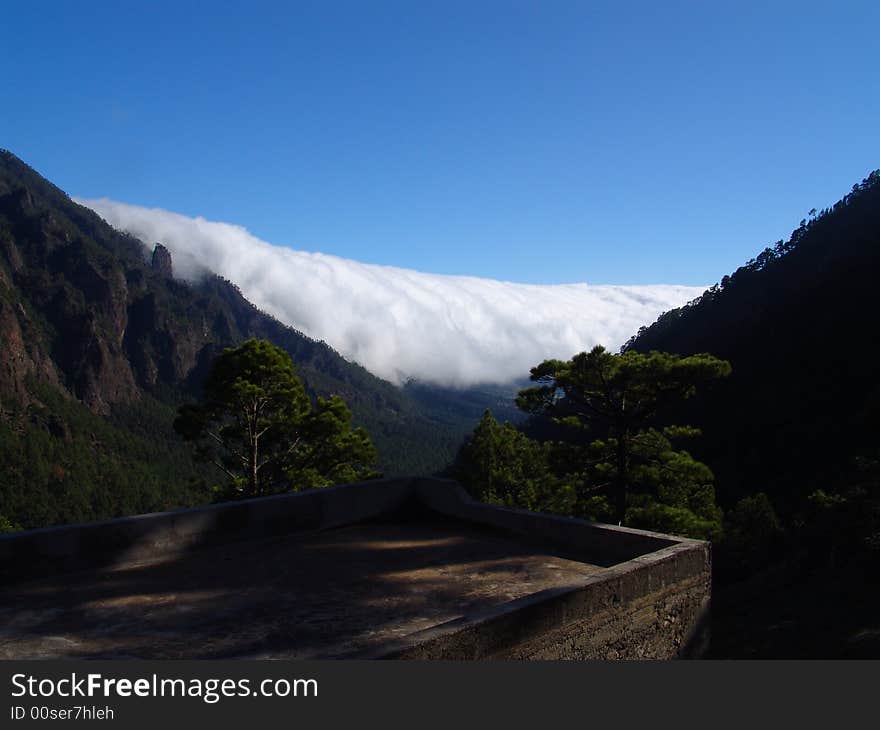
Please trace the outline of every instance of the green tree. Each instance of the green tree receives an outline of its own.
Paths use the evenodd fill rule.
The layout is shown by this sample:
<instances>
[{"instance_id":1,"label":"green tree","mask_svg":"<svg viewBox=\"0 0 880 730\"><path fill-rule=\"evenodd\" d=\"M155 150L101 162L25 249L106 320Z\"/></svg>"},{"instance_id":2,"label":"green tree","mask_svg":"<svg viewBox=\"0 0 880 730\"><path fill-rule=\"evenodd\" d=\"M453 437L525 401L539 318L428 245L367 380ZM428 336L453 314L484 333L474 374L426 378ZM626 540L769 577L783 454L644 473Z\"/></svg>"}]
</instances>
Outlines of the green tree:
<instances>
[{"instance_id":1,"label":"green tree","mask_svg":"<svg viewBox=\"0 0 880 730\"><path fill-rule=\"evenodd\" d=\"M591 351L578 354L569 361L548 360L531 369L531 380L539 384L520 391L516 404L525 411L546 416L570 430L576 442L582 444L584 464L591 468L593 484L605 488L610 496L616 522L627 520L628 497L631 492L649 493L668 507L688 510L701 519L718 522L721 516L715 512L711 471L684 451L675 451L672 440L698 435L697 429L670 426L660 431L651 427L662 409L692 396L700 384L729 375L730 364L705 353L686 357L653 351L647 354L630 351L615 355L596 345ZM645 504L638 504L639 516L644 517Z\"/></svg>"},{"instance_id":2,"label":"green tree","mask_svg":"<svg viewBox=\"0 0 880 730\"><path fill-rule=\"evenodd\" d=\"M675 448L674 442L699 435L699 430L686 427L667 427L660 430L649 428L636 434L631 440L632 448L628 487L629 497L624 522L630 526L650 529L702 539L717 540L722 534L722 513L715 501L714 476L708 466L694 459L689 452ZM604 466L616 476L616 469L609 462L599 463Z\"/></svg>"},{"instance_id":3,"label":"green tree","mask_svg":"<svg viewBox=\"0 0 880 730\"><path fill-rule=\"evenodd\" d=\"M216 359L205 384L203 402L182 406L174 423L175 430L187 440L196 443L198 454L213 463L231 479L230 496L256 496L303 489L374 477L375 449L364 429L352 427L350 410L338 395L319 399L313 407L288 353L264 340L250 339L237 348L227 349Z\"/></svg>"},{"instance_id":4,"label":"green tree","mask_svg":"<svg viewBox=\"0 0 880 730\"><path fill-rule=\"evenodd\" d=\"M501 425L487 408L471 436L461 448L453 468L453 476L461 482L475 498L488 503L509 507L571 515L575 505L576 495L574 488L557 477L550 467L550 445L531 440L509 423Z\"/></svg>"}]
</instances>

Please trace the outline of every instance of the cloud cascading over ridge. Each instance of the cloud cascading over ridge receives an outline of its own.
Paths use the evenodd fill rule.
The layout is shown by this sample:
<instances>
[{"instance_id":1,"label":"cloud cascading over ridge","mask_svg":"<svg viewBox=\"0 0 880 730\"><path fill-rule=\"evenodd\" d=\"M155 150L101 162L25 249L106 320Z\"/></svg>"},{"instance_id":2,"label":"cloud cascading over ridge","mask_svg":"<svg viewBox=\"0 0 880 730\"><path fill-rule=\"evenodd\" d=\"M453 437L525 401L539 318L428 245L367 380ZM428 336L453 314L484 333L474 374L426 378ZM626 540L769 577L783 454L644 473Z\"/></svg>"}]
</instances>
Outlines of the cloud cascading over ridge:
<instances>
[{"instance_id":1,"label":"cloud cascading over ridge","mask_svg":"<svg viewBox=\"0 0 880 730\"><path fill-rule=\"evenodd\" d=\"M76 201L94 210L116 228L127 231L149 244L160 241L172 252L175 275L192 281L210 270L236 283L250 302L315 339L324 340L349 359L356 361L378 376L399 384L408 378L449 386L508 382L526 377L530 368L545 358L557 357L565 359L598 343L615 350L641 326L653 322L660 313L698 297L703 288L677 285L625 286L575 284L527 285L474 277L431 274L388 266L367 264L326 254L305 252L271 244L252 235L242 226L188 217L161 209L150 209L104 199Z\"/></svg>"}]
</instances>

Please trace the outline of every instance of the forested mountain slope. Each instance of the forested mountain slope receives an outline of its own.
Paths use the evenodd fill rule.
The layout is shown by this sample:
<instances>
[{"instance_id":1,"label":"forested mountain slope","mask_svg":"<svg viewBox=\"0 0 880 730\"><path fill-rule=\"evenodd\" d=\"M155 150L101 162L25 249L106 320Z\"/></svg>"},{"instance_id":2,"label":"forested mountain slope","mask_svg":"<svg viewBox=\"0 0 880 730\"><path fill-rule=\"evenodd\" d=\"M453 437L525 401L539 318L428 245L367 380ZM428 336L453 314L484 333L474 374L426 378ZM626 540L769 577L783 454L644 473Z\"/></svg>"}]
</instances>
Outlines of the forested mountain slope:
<instances>
[{"instance_id":1,"label":"forested mountain slope","mask_svg":"<svg viewBox=\"0 0 880 730\"><path fill-rule=\"evenodd\" d=\"M654 325L642 329L625 347L641 351L662 350L684 354L708 352L732 362L733 375L714 389L687 403L685 419L704 428L704 436L693 450L715 470L720 497L725 504L758 491L768 492L783 513L797 509L804 497L817 489L833 489L848 473L856 457L877 453L880 409L880 315L877 284L880 279L880 171L874 172L830 209L811 213L785 242L779 241L688 305L664 314Z\"/></svg>"},{"instance_id":2,"label":"forested mountain slope","mask_svg":"<svg viewBox=\"0 0 880 730\"><path fill-rule=\"evenodd\" d=\"M367 428L380 454L379 468L388 474L430 473L445 466L482 409L462 395L445 398L434 389L400 389L346 360L323 342L316 342L258 310L229 282L212 275L193 285L173 278L170 253L112 229L92 211L79 205L12 154L0 150L0 502L0 515L22 526L30 527L147 511L208 500L207 488L216 477L209 467L195 463L170 426L177 405L195 396L212 360L223 348L254 336L267 339L289 351L311 395L337 393L350 405L357 423Z\"/></svg>"}]
</instances>

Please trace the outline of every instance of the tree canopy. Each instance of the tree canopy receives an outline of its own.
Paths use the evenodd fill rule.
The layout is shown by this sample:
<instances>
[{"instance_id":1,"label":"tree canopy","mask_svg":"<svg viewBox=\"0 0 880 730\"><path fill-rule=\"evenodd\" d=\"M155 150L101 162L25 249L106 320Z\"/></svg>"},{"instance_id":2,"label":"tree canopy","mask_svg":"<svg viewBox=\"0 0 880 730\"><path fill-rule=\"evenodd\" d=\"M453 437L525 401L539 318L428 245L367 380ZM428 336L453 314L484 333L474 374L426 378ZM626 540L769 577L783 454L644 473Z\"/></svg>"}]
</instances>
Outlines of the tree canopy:
<instances>
[{"instance_id":1,"label":"tree canopy","mask_svg":"<svg viewBox=\"0 0 880 730\"><path fill-rule=\"evenodd\" d=\"M225 350L215 361L205 383L203 401L180 408L174 427L186 440L196 443L199 455L214 464L231 480L223 496L256 496L323 486L373 477L376 452L365 429L352 427L352 414L340 397L319 398L312 404L288 354L265 340L250 339L238 347Z\"/></svg>"},{"instance_id":2,"label":"tree canopy","mask_svg":"<svg viewBox=\"0 0 880 730\"><path fill-rule=\"evenodd\" d=\"M477 499L502 505L603 521L616 521L628 525L706 539L718 539L722 531L722 513L716 504L712 471L678 445L701 434L698 429L679 425L662 425L665 407L691 397L700 385L730 373L730 364L706 354L684 358L663 352L611 354L600 346L566 361L548 360L533 368L530 375L537 385L521 390L516 405L534 416L526 429L535 439L508 423L500 425L488 410L459 454L452 472Z\"/></svg>"},{"instance_id":3,"label":"tree canopy","mask_svg":"<svg viewBox=\"0 0 880 730\"><path fill-rule=\"evenodd\" d=\"M529 413L544 415L576 434L575 440L584 445L583 463L592 468L592 483L597 487L607 488L613 503L614 520L624 522L627 514L627 494L635 489L658 496L669 505L689 508L706 501L714 505L714 498L696 497L710 487L712 476L707 466L693 460L686 451L677 451L672 448L673 441L698 435L697 429L668 426L659 431L651 426L663 407L693 396L699 385L730 374L730 364L705 353L686 357L661 352L612 354L599 345L590 351L577 354L570 361L548 360L531 369L531 380L539 384L519 392L517 404ZM707 519L716 519L709 510L701 509Z\"/></svg>"},{"instance_id":4,"label":"tree canopy","mask_svg":"<svg viewBox=\"0 0 880 730\"><path fill-rule=\"evenodd\" d=\"M510 507L561 514L573 514L576 498L575 490L569 482L558 477L552 469L551 445L531 440L509 423L501 425L487 409L471 436L461 448L453 470L453 475L466 486L474 497L484 502Z\"/></svg>"}]
</instances>

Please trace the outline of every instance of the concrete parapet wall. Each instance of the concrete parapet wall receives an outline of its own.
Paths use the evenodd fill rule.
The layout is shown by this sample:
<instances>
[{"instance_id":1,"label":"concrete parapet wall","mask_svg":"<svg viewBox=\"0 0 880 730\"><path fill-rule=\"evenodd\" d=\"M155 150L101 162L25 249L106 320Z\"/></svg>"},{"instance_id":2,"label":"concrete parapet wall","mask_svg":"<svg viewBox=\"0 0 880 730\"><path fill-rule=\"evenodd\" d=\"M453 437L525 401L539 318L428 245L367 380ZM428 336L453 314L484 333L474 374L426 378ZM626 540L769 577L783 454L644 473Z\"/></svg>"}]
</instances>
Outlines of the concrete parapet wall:
<instances>
[{"instance_id":1,"label":"concrete parapet wall","mask_svg":"<svg viewBox=\"0 0 880 730\"><path fill-rule=\"evenodd\" d=\"M702 541L666 538L667 547L619 563L584 579L581 584L536 593L477 615L467 616L404 638L379 653L371 653L371 658L450 660L473 659L661 659L698 655L707 638L711 583L711 556L709 544ZM619 529L584 523L599 532L609 529L609 541ZM539 529L549 528L556 518L549 518ZM637 530L642 538L653 535ZM588 540L592 550L595 537Z\"/></svg>"},{"instance_id":2,"label":"concrete parapet wall","mask_svg":"<svg viewBox=\"0 0 880 730\"><path fill-rule=\"evenodd\" d=\"M598 564L611 565L680 543L680 539L642 530L589 522L582 520L501 507L481 503L470 498L462 487L452 480L430 479L416 479L414 487L419 500L434 510L458 519L503 529L526 538L546 540L577 553L583 558Z\"/></svg>"},{"instance_id":3,"label":"concrete parapet wall","mask_svg":"<svg viewBox=\"0 0 880 730\"><path fill-rule=\"evenodd\" d=\"M127 565L182 553L204 546L315 532L374 519L403 519L424 512L514 535L517 539L553 546L568 558L603 567L596 572L577 577L572 584L545 590L405 636L358 657L421 659L533 659L666 658L693 653L705 628L710 596L711 556L709 543L625 528L486 505L473 501L458 484L447 480L418 478L373 481L290 494L92 523L0 535L0 585L61 572Z\"/></svg>"},{"instance_id":4,"label":"concrete parapet wall","mask_svg":"<svg viewBox=\"0 0 880 730\"><path fill-rule=\"evenodd\" d=\"M357 484L311 490L301 493L259 498L166 512L141 515L100 522L54 527L0 535L0 584L49 574L109 566L152 559L204 546L324 529L369 519L398 508L412 495L412 479L369 481Z\"/></svg>"}]
</instances>

